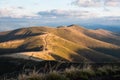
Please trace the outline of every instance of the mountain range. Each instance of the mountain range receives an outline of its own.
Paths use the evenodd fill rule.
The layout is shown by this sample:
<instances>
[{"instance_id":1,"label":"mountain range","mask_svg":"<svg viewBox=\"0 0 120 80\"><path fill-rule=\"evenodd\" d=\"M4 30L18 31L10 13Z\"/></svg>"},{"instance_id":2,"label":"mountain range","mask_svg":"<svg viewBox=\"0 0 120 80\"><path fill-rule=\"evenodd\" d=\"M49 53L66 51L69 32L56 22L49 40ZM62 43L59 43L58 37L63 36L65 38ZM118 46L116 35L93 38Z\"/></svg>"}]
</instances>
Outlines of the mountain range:
<instances>
[{"instance_id":1,"label":"mountain range","mask_svg":"<svg viewBox=\"0 0 120 80\"><path fill-rule=\"evenodd\" d=\"M41 61L46 60L54 60L61 61L80 62L120 62L120 35L117 33L116 33L102 29L97 29L93 30L91 29L87 29L83 27L76 25L72 25L68 26L61 26L54 28L56 27L50 27L46 26L36 27L22 28L10 31L0 32L0 57L6 57L19 58L37 60Z\"/></svg>"}]
</instances>

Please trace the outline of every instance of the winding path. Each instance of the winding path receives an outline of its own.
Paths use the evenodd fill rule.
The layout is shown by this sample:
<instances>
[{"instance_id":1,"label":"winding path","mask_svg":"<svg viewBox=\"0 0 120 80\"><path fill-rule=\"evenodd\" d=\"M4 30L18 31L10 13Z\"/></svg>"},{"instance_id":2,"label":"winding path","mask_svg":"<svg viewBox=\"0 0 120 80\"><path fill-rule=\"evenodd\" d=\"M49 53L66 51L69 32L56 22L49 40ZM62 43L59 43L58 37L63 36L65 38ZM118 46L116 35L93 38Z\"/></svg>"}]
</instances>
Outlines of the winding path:
<instances>
[{"instance_id":1,"label":"winding path","mask_svg":"<svg viewBox=\"0 0 120 80\"><path fill-rule=\"evenodd\" d=\"M49 35L50 34L46 34L44 38L43 37L44 45L43 51L45 52L47 48L48 42L47 43L47 39Z\"/></svg>"}]
</instances>

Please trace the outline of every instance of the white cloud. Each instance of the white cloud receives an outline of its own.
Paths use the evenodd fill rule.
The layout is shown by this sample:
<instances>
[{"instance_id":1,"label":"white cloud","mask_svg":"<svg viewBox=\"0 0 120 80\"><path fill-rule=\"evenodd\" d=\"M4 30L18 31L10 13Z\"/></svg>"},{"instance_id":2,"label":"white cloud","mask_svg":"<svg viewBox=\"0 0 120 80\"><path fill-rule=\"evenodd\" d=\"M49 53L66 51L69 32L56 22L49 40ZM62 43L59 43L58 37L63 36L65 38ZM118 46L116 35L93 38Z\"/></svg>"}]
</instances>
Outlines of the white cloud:
<instances>
[{"instance_id":1,"label":"white cloud","mask_svg":"<svg viewBox=\"0 0 120 80\"><path fill-rule=\"evenodd\" d=\"M6 8L0 8L0 17L5 17L18 18L29 18L37 16L37 15L33 13L28 11L21 7L8 7Z\"/></svg>"},{"instance_id":2,"label":"white cloud","mask_svg":"<svg viewBox=\"0 0 120 80\"><path fill-rule=\"evenodd\" d=\"M73 2L71 3L80 7L90 7L97 6L101 6L99 3L101 2L97 0L76 0Z\"/></svg>"},{"instance_id":3,"label":"white cloud","mask_svg":"<svg viewBox=\"0 0 120 80\"><path fill-rule=\"evenodd\" d=\"M116 7L120 6L120 0L76 0L71 3L80 7L98 7L107 6L112 7Z\"/></svg>"},{"instance_id":4,"label":"white cloud","mask_svg":"<svg viewBox=\"0 0 120 80\"><path fill-rule=\"evenodd\" d=\"M105 3L106 6L111 6L115 7L116 6L120 6L120 0L106 0Z\"/></svg>"},{"instance_id":5,"label":"white cloud","mask_svg":"<svg viewBox=\"0 0 120 80\"><path fill-rule=\"evenodd\" d=\"M95 13L87 11L73 10L58 10L54 9L56 10L44 11L40 11L38 14L42 17L56 18L90 18L98 16L95 14Z\"/></svg>"},{"instance_id":6,"label":"white cloud","mask_svg":"<svg viewBox=\"0 0 120 80\"><path fill-rule=\"evenodd\" d=\"M87 11L83 10L58 10L54 9L56 10L44 11L42 11L38 12L38 15L40 15L42 19L43 18L47 18L45 19L50 18L54 18L52 19L57 18L57 19L60 18L69 18L67 19L71 18L75 19L78 18L83 19L96 18L109 17L110 16L111 17L115 17L120 16L119 12L120 14L120 10L116 9L113 9L108 11L98 10L93 10L89 11L85 10Z\"/></svg>"}]
</instances>

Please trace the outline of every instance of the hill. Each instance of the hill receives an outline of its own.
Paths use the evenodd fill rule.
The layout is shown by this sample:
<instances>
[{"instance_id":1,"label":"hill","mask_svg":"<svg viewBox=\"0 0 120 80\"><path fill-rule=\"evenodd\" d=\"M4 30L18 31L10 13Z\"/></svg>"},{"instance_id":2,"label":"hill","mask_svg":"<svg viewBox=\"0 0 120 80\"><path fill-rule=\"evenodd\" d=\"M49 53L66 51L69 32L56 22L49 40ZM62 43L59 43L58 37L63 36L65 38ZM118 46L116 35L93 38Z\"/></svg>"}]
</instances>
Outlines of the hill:
<instances>
[{"instance_id":1,"label":"hill","mask_svg":"<svg viewBox=\"0 0 120 80\"><path fill-rule=\"evenodd\" d=\"M4 32L0 32L0 53L1 57L8 57L29 59L38 60L57 60L61 61L80 62L119 62L120 60L120 36L112 32L101 29L94 30L90 30L80 26L76 25L72 25L68 26L64 26L56 28L49 27L45 26L41 27L35 27L23 28L11 31Z\"/></svg>"}]
</instances>

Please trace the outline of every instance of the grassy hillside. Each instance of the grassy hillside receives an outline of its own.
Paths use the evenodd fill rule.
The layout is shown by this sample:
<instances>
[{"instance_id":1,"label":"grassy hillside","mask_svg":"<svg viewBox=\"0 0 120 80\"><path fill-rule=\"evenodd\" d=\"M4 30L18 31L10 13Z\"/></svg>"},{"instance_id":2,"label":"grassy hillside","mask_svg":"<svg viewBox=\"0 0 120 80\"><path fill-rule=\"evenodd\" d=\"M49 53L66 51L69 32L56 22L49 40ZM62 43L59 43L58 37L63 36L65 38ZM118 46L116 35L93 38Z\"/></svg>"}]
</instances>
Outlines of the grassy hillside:
<instances>
[{"instance_id":1,"label":"grassy hillside","mask_svg":"<svg viewBox=\"0 0 120 80\"><path fill-rule=\"evenodd\" d=\"M28 56L28 59L34 58L38 58L41 60L58 60L62 61L81 62L119 62L120 58L120 48L119 44L117 45L115 45L119 42L119 36L111 32L103 30L89 30L79 26L75 25L71 25L71 26L55 28L47 27L36 27L24 28L11 31L3 32L0 33L0 54L3 56L10 56L15 57L19 58L21 55L24 56ZM117 43L115 43L116 41L117 39ZM113 40L108 40L111 39ZM25 58L27 57L22 57Z\"/></svg>"}]
</instances>

